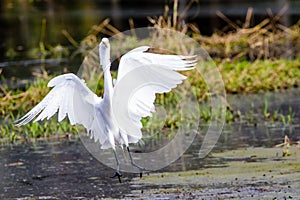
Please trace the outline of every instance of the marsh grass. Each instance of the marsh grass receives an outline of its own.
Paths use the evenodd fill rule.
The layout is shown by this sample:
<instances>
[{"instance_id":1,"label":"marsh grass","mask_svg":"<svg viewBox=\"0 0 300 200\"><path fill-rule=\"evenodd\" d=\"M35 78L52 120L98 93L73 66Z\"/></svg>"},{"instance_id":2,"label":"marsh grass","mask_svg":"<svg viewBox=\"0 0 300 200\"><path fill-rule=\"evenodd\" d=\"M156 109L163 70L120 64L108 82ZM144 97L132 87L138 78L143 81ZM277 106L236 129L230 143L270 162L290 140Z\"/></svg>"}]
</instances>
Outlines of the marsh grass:
<instances>
[{"instance_id":1,"label":"marsh grass","mask_svg":"<svg viewBox=\"0 0 300 200\"><path fill-rule=\"evenodd\" d=\"M280 19L288 9L285 5L277 15L264 19L255 26L251 26L251 22L253 17L253 9L249 7L244 23L233 22L220 12L217 14L229 24L224 30L215 32L212 36L206 36L193 33L193 38L197 40L209 53L214 59L225 61L232 60L248 60L253 61L263 59L293 58L300 57L299 51L300 47L300 21L290 27L286 27L280 23Z\"/></svg>"},{"instance_id":2,"label":"marsh grass","mask_svg":"<svg viewBox=\"0 0 300 200\"><path fill-rule=\"evenodd\" d=\"M42 99L50 90L47 86L48 81L54 76L49 76L44 70L44 74L35 74L36 78L35 81L27 85L25 91L17 89L18 90L10 90L4 86L1 87L2 96L0 96L0 101L1 111L0 118L1 116L0 127L0 143L12 143L18 141L30 141L38 139L36 138L42 139L49 138L47 139L66 137L66 135L70 135L72 133L77 133L80 128L74 126L70 126L67 120L65 120L59 124L57 122L57 116L52 117L55 118L47 122L35 123L31 123L24 126L20 127L15 126L14 122L41 101Z\"/></svg>"},{"instance_id":3,"label":"marsh grass","mask_svg":"<svg viewBox=\"0 0 300 200\"><path fill-rule=\"evenodd\" d=\"M223 62L218 65L223 78L224 84L226 88L226 93L254 93L268 91L291 88L299 86L300 74L300 56L296 59L282 59L284 58L273 60L267 59L261 60L257 60L253 62L247 61L241 61Z\"/></svg>"},{"instance_id":4,"label":"marsh grass","mask_svg":"<svg viewBox=\"0 0 300 200\"><path fill-rule=\"evenodd\" d=\"M183 17L188 8L182 13L177 12L178 1L175 0L172 14L170 14L170 8L166 5L164 15L156 18L148 18L153 27L174 30L190 36L206 49L213 58L222 76L227 93L237 94L256 93L273 90L286 89L299 86L300 74L300 57L299 53L300 29L300 22L290 27L285 27L278 22L285 8L275 17L266 19L254 26L250 27L253 10L249 9L244 23L234 23L219 12L220 17L227 21L231 29L217 32L210 36L202 36L196 25L182 22ZM24 90L12 90L4 85L0 85L0 101L1 111L0 142L5 143L21 141L26 141L37 138L60 138L67 134L82 131L82 127L70 126L67 119L58 124L55 117L48 122L33 123L17 128L12 122L34 107L51 89L46 87L48 82L53 76L44 71L40 74L35 74L36 78L34 82L28 84ZM96 53L92 52L99 41L99 36L111 36L117 34L125 38L119 49L129 49L136 46L134 36L126 37L118 30L109 23L109 18L101 23L92 27L86 37L80 43L76 42L66 30L61 31L70 42L77 49L72 56L79 54L83 56L89 55L94 56L93 63L86 63L87 68L98 62ZM248 113L243 114L238 110L231 110L229 104L226 115L226 122L245 121L251 124L255 124L257 119L271 123L279 122L285 125L293 124L294 111L290 108L288 115L278 110L270 111L266 100L264 107L259 112L251 108ZM195 96L200 104L208 100L209 96L207 85L200 73L185 72L191 86L189 91ZM63 48L57 48L58 54L53 55L54 49L49 46L45 47L45 42L42 38L40 44L33 54L42 59L48 56L65 56L70 54ZM179 100L173 92L167 94L157 95L157 104L175 108ZM100 79L96 71L81 76L94 80L86 83L99 95L103 94L103 82L93 81ZM180 124L180 113L173 109L170 116L166 119L165 124L166 128L176 129ZM174 38L170 38L169 44L174 44L162 49L169 49L175 52L182 52L187 55L189 47L181 43L173 43ZM147 131L155 132L155 128L160 126L161 121L157 120L143 119L143 125ZM208 105L200 108L200 120L207 124L211 119L211 109ZM148 42L158 41L165 37L162 32L157 32ZM134 29L134 22L129 20L132 30ZM97 74L98 78L92 78L92 74ZM115 77L116 72L112 72Z\"/></svg>"}]
</instances>

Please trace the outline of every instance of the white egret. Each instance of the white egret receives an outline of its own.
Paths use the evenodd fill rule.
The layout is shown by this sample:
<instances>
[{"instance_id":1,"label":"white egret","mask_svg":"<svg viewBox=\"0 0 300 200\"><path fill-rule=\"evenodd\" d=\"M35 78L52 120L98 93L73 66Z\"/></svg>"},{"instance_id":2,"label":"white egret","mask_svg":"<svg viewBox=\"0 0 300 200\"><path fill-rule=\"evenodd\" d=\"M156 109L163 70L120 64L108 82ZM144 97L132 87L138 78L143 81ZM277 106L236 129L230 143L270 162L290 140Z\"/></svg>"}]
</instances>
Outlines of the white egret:
<instances>
[{"instance_id":1,"label":"white egret","mask_svg":"<svg viewBox=\"0 0 300 200\"><path fill-rule=\"evenodd\" d=\"M168 92L182 82L186 77L176 71L188 70L193 69L196 63L195 56L164 55L147 52L150 47L146 46L138 47L127 53L120 60L116 84L131 71L141 66L149 65L149 67L144 73L151 75L153 85L142 88L129 104L125 102L123 106L128 106L128 119L138 127L137 133L128 133L120 128L115 119L112 108L112 101L114 97L114 89L110 68L111 64L110 59L110 44L108 38L103 38L99 46L100 66L101 64L104 74L104 91L103 98L99 97L88 88L83 80L71 73L60 75L54 78L48 83L48 87L53 87L51 91L45 96L43 100L25 115L16 122L18 126L26 124L33 120L37 115L37 118L33 121L37 121L51 118L58 111L58 122L62 121L67 115L71 125L78 124L83 125L94 140L100 143L102 149L112 148L114 152L117 164L117 168L114 177L118 177L120 182L121 178L118 156L116 152L116 145L124 146L127 148L132 165L140 169L140 172L145 169L139 166L134 162L130 153L129 143L136 143L141 139L142 135L141 129L142 125L140 121L142 117L151 116L151 112L154 112L154 107L155 93L161 93ZM122 101L122 99L117 99L117 101Z\"/></svg>"}]
</instances>

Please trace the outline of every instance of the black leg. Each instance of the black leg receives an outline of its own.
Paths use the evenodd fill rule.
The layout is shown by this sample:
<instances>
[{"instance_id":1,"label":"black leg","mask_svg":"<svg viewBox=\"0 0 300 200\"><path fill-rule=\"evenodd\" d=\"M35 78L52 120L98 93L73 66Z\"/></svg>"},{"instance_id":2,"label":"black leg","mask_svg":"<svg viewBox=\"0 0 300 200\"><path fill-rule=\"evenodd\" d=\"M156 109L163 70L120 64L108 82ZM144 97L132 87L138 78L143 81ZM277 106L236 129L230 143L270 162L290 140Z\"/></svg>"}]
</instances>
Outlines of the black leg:
<instances>
[{"instance_id":1,"label":"black leg","mask_svg":"<svg viewBox=\"0 0 300 200\"><path fill-rule=\"evenodd\" d=\"M127 149L130 159L132 167L133 166L139 169L140 171L140 178L142 178L142 172L147 170L145 168L140 166L135 163L132 157L129 147L127 147Z\"/></svg>"},{"instance_id":2,"label":"black leg","mask_svg":"<svg viewBox=\"0 0 300 200\"><path fill-rule=\"evenodd\" d=\"M120 184L122 181L121 180L121 176L122 176L120 172L120 165L116 150L114 148L113 152L114 151L115 158L117 163L117 169L114 176L110 177L113 178L118 177Z\"/></svg>"}]
</instances>

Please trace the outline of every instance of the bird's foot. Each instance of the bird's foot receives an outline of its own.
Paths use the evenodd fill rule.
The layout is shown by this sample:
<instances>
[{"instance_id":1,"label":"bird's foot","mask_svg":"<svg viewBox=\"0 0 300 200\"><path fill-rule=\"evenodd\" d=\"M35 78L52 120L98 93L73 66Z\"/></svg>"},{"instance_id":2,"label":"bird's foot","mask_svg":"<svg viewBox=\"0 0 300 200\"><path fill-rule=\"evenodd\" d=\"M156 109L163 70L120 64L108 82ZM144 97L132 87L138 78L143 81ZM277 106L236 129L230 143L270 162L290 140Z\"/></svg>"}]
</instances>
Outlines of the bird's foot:
<instances>
[{"instance_id":1,"label":"bird's foot","mask_svg":"<svg viewBox=\"0 0 300 200\"><path fill-rule=\"evenodd\" d=\"M121 180L122 174L118 171L116 171L114 176L110 177L113 178L118 177L119 182L121 183L122 181Z\"/></svg>"},{"instance_id":2,"label":"bird's foot","mask_svg":"<svg viewBox=\"0 0 300 200\"><path fill-rule=\"evenodd\" d=\"M131 165L139 169L140 173L140 178L142 178L143 172L146 171L147 171L147 169L136 164L137 163L132 162L131 164L133 164Z\"/></svg>"},{"instance_id":3,"label":"bird's foot","mask_svg":"<svg viewBox=\"0 0 300 200\"><path fill-rule=\"evenodd\" d=\"M140 166L135 163L132 157L131 152L128 146L127 148L131 162L131 165L139 169L140 173L140 178L142 178L143 171L147 171L146 168Z\"/></svg>"}]
</instances>

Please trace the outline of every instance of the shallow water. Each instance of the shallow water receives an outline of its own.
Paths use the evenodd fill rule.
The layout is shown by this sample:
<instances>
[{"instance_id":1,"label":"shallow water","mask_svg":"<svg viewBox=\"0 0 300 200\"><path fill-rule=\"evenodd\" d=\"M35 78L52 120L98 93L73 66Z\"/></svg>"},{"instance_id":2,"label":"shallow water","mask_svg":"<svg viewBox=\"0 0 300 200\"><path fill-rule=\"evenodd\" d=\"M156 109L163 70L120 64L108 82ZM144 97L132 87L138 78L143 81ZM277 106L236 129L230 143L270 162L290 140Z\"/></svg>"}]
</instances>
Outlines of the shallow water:
<instances>
[{"instance_id":1,"label":"shallow water","mask_svg":"<svg viewBox=\"0 0 300 200\"><path fill-rule=\"evenodd\" d=\"M299 195L298 190L294 189L300 181L300 166L299 161L300 149L291 148L292 156L287 158L298 162L286 163L288 167L294 166L294 172L287 173L297 179L292 181L286 180L291 177L283 177L279 183L270 175L266 177L262 175L271 172L263 167L268 164L270 169L277 163L283 163L282 148L255 147L249 154L246 148L242 148L242 152L226 150L222 151L217 151L204 159L198 159L197 154L199 145L195 144L179 159L169 166L157 172L144 173L144 178L140 179L137 174L123 173L122 184L116 179L109 178L114 174L114 170L107 167L92 157L78 140L64 140L63 141L29 144L24 144L11 147L1 147L0 152L0 170L0 199L15 198L29 199L29 197L49 199L58 199L65 198L72 199L97 197L122 198L143 198L150 194L157 194L149 197L165 198L186 197L215 197L219 195L225 198L227 193L231 197L243 196L248 197L252 194L259 195L265 187L265 195L270 193L276 198L276 192L283 188L291 187L295 190L288 190L289 194L293 196ZM256 170L261 167L259 174L263 180L253 178L249 175L254 173L251 166L246 166L245 163L257 163ZM271 169L278 174L282 167ZM275 182L277 189L270 189ZM239 165L241 169L236 169L232 166ZM244 168L243 175L239 172ZM218 143L220 149L223 143ZM235 192L239 187L239 193ZM265 154L270 152L271 156Z\"/></svg>"},{"instance_id":2,"label":"shallow water","mask_svg":"<svg viewBox=\"0 0 300 200\"><path fill-rule=\"evenodd\" d=\"M8 147L2 148L0 152L1 156L1 167L0 198L21 198L26 197L51 198L90 197L104 197L102 196L117 197L121 195L114 192L114 188L118 188L121 194L128 192L129 183L126 175L124 178L124 182L119 188L117 180L109 178L115 171L106 167L94 159L90 155L83 146L80 141L59 141L53 143L25 144L12 147Z\"/></svg>"},{"instance_id":3,"label":"shallow water","mask_svg":"<svg viewBox=\"0 0 300 200\"><path fill-rule=\"evenodd\" d=\"M246 199L252 197L258 199L262 196L268 198L280 198L299 197L300 169L300 150L295 144L290 147L290 156L282 157L283 148L274 146L283 142L285 134L294 142L300 141L299 112L299 89L293 89L279 93L267 93L259 95L233 96L227 97L234 110L245 112L251 104L257 105L254 110L259 111L263 105L264 99L267 98L271 111L278 109L283 112L292 107L294 124L290 125L281 123L259 122L261 116L254 116L257 120L256 125L248 123L242 120L225 126L222 134L212 153L202 160L198 156L202 138L201 134L196 137L192 145L184 155L171 165L156 172L145 173L143 178L139 179L137 174L123 173L123 183L119 183L117 179L109 178L114 174L114 170L107 167L93 158L78 139L61 140L52 142L39 142L0 147L0 199L14 198L25 199L63 199L76 199L97 197L98 198L159 198L166 199L170 198L193 199L239 198ZM157 139L153 144L158 143L164 139Z\"/></svg>"}]
</instances>

